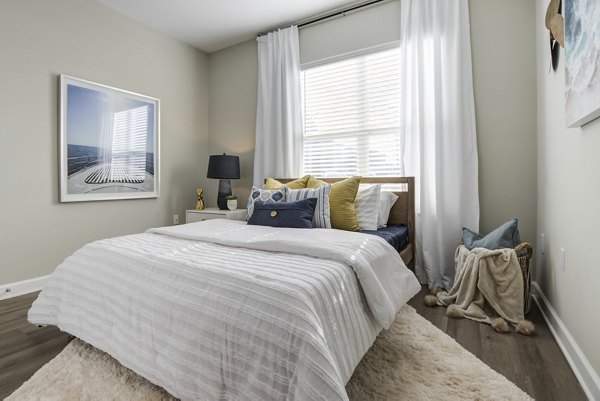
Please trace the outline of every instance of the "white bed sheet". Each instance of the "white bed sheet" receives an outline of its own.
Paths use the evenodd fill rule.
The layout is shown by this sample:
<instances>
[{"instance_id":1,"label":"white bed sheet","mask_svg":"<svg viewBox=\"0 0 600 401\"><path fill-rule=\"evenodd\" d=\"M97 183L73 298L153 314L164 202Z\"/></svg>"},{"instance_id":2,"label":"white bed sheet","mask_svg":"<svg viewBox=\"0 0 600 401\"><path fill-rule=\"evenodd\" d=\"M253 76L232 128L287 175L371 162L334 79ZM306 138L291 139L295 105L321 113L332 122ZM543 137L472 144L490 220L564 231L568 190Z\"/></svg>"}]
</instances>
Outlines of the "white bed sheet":
<instances>
[{"instance_id":1,"label":"white bed sheet","mask_svg":"<svg viewBox=\"0 0 600 401\"><path fill-rule=\"evenodd\" d=\"M383 243L396 255L395 249L373 235L358 248L353 242L362 234L347 233L335 240L331 230L306 230L257 228L226 219L210 221L99 241L84 246L59 266L30 310L28 319L35 324L52 324L109 353L127 367L184 400L346 400L345 384L382 327L386 312L379 310L380 320L372 313L375 296L361 286L353 269L368 269L369 254ZM403 302L397 298L410 298L419 290L418 282L406 279L407 269L401 264L394 267L402 278L397 284L405 288L386 295L397 311ZM310 232L316 237L309 246L296 240L299 249L294 252L281 252L295 242L290 238ZM378 264L368 281L380 276L391 277L387 263L379 255ZM264 249L269 241L277 245L276 251ZM350 239L345 253L343 243Z\"/></svg>"}]
</instances>

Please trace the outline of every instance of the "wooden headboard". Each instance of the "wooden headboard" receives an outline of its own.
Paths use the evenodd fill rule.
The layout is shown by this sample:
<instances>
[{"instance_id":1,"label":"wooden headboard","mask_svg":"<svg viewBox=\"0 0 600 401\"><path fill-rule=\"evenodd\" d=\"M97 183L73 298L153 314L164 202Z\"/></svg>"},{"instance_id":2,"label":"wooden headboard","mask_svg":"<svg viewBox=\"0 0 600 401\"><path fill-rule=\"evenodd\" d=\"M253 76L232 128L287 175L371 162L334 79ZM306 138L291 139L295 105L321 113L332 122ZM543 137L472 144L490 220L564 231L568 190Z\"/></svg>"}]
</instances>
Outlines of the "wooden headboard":
<instances>
[{"instance_id":1,"label":"wooden headboard","mask_svg":"<svg viewBox=\"0 0 600 401\"><path fill-rule=\"evenodd\" d=\"M412 263L412 250L414 249L415 237L415 182L414 177L362 177L361 184L405 184L406 191L392 191L399 197L391 209L390 215L388 220L388 224L404 224L408 227L411 258ZM344 178L318 178L328 183L332 183L346 179ZM282 179L276 178L276 180L284 184L294 180L293 178Z\"/></svg>"}]
</instances>

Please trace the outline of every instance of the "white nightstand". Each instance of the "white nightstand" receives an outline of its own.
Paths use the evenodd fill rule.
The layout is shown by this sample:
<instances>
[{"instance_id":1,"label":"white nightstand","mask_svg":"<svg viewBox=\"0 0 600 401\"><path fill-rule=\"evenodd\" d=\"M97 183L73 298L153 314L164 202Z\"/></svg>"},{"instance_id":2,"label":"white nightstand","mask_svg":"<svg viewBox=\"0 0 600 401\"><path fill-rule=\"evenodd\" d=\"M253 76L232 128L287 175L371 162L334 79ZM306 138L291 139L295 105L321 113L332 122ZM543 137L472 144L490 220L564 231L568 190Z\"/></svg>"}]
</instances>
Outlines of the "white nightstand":
<instances>
[{"instance_id":1,"label":"white nightstand","mask_svg":"<svg viewBox=\"0 0 600 401\"><path fill-rule=\"evenodd\" d=\"M247 214L247 209L237 209L233 211L227 210L221 210L217 208L208 208L201 210L186 210L186 223L190 223L202 221L212 219L221 219L240 220L245 221Z\"/></svg>"}]
</instances>

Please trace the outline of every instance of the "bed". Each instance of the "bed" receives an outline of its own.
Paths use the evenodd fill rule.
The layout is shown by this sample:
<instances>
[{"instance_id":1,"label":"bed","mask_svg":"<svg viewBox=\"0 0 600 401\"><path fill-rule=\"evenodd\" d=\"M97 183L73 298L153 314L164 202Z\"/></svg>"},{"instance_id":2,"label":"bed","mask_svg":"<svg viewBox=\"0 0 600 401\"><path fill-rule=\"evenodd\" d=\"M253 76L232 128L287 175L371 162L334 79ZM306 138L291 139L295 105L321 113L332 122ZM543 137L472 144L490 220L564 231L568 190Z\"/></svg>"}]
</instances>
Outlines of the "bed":
<instances>
[{"instance_id":1,"label":"bed","mask_svg":"<svg viewBox=\"0 0 600 401\"><path fill-rule=\"evenodd\" d=\"M414 271L415 255L415 241L416 237L415 232L415 184L414 177L362 177L361 184L380 184L384 186L390 185L394 187L393 192L399 197L393 206L388 221L388 226L403 226L406 228L399 228L394 230L384 229L378 233L372 232L368 233L378 235L386 239L390 238L392 243L400 243L397 250L407 267ZM343 180L345 178L319 178L319 180L331 183ZM276 180L284 184L291 182L293 178L279 178ZM399 185L401 189L396 189Z\"/></svg>"},{"instance_id":2,"label":"bed","mask_svg":"<svg viewBox=\"0 0 600 401\"><path fill-rule=\"evenodd\" d=\"M391 325L399 308L420 290L418 282L405 265L399 253L383 239L373 235L322 229L308 230L251 226L239 221L215 219L191 224L151 229L144 233L97 241L84 246L58 266L29 312L30 323L54 325L108 353L125 366L184 400L348 400L344 386L379 332Z\"/></svg>"},{"instance_id":3,"label":"bed","mask_svg":"<svg viewBox=\"0 0 600 401\"><path fill-rule=\"evenodd\" d=\"M406 248L409 244L408 226L404 225L387 225L387 226L379 228L376 230L360 230L360 232L366 234L375 235L383 239L391 245L395 250L401 254Z\"/></svg>"}]
</instances>

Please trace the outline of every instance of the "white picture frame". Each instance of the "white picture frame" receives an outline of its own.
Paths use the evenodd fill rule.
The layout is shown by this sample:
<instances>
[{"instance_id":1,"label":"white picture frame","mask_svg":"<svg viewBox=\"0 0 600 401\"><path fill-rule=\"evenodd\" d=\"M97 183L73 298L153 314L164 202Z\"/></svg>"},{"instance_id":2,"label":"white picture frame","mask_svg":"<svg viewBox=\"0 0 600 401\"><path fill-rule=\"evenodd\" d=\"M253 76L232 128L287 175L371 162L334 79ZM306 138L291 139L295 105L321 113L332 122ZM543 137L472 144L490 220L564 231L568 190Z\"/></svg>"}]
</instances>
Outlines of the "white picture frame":
<instances>
[{"instance_id":1,"label":"white picture frame","mask_svg":"<svg viewBox=\"0 0 600 401\"><path fill-rule=\"evenodd\" d=\"M59 137L59 164L60 202L73 202L130 199L159 198L160 176L160 103L159 99L62 74L59 77Z\"/></svg>"}]
</instances>

